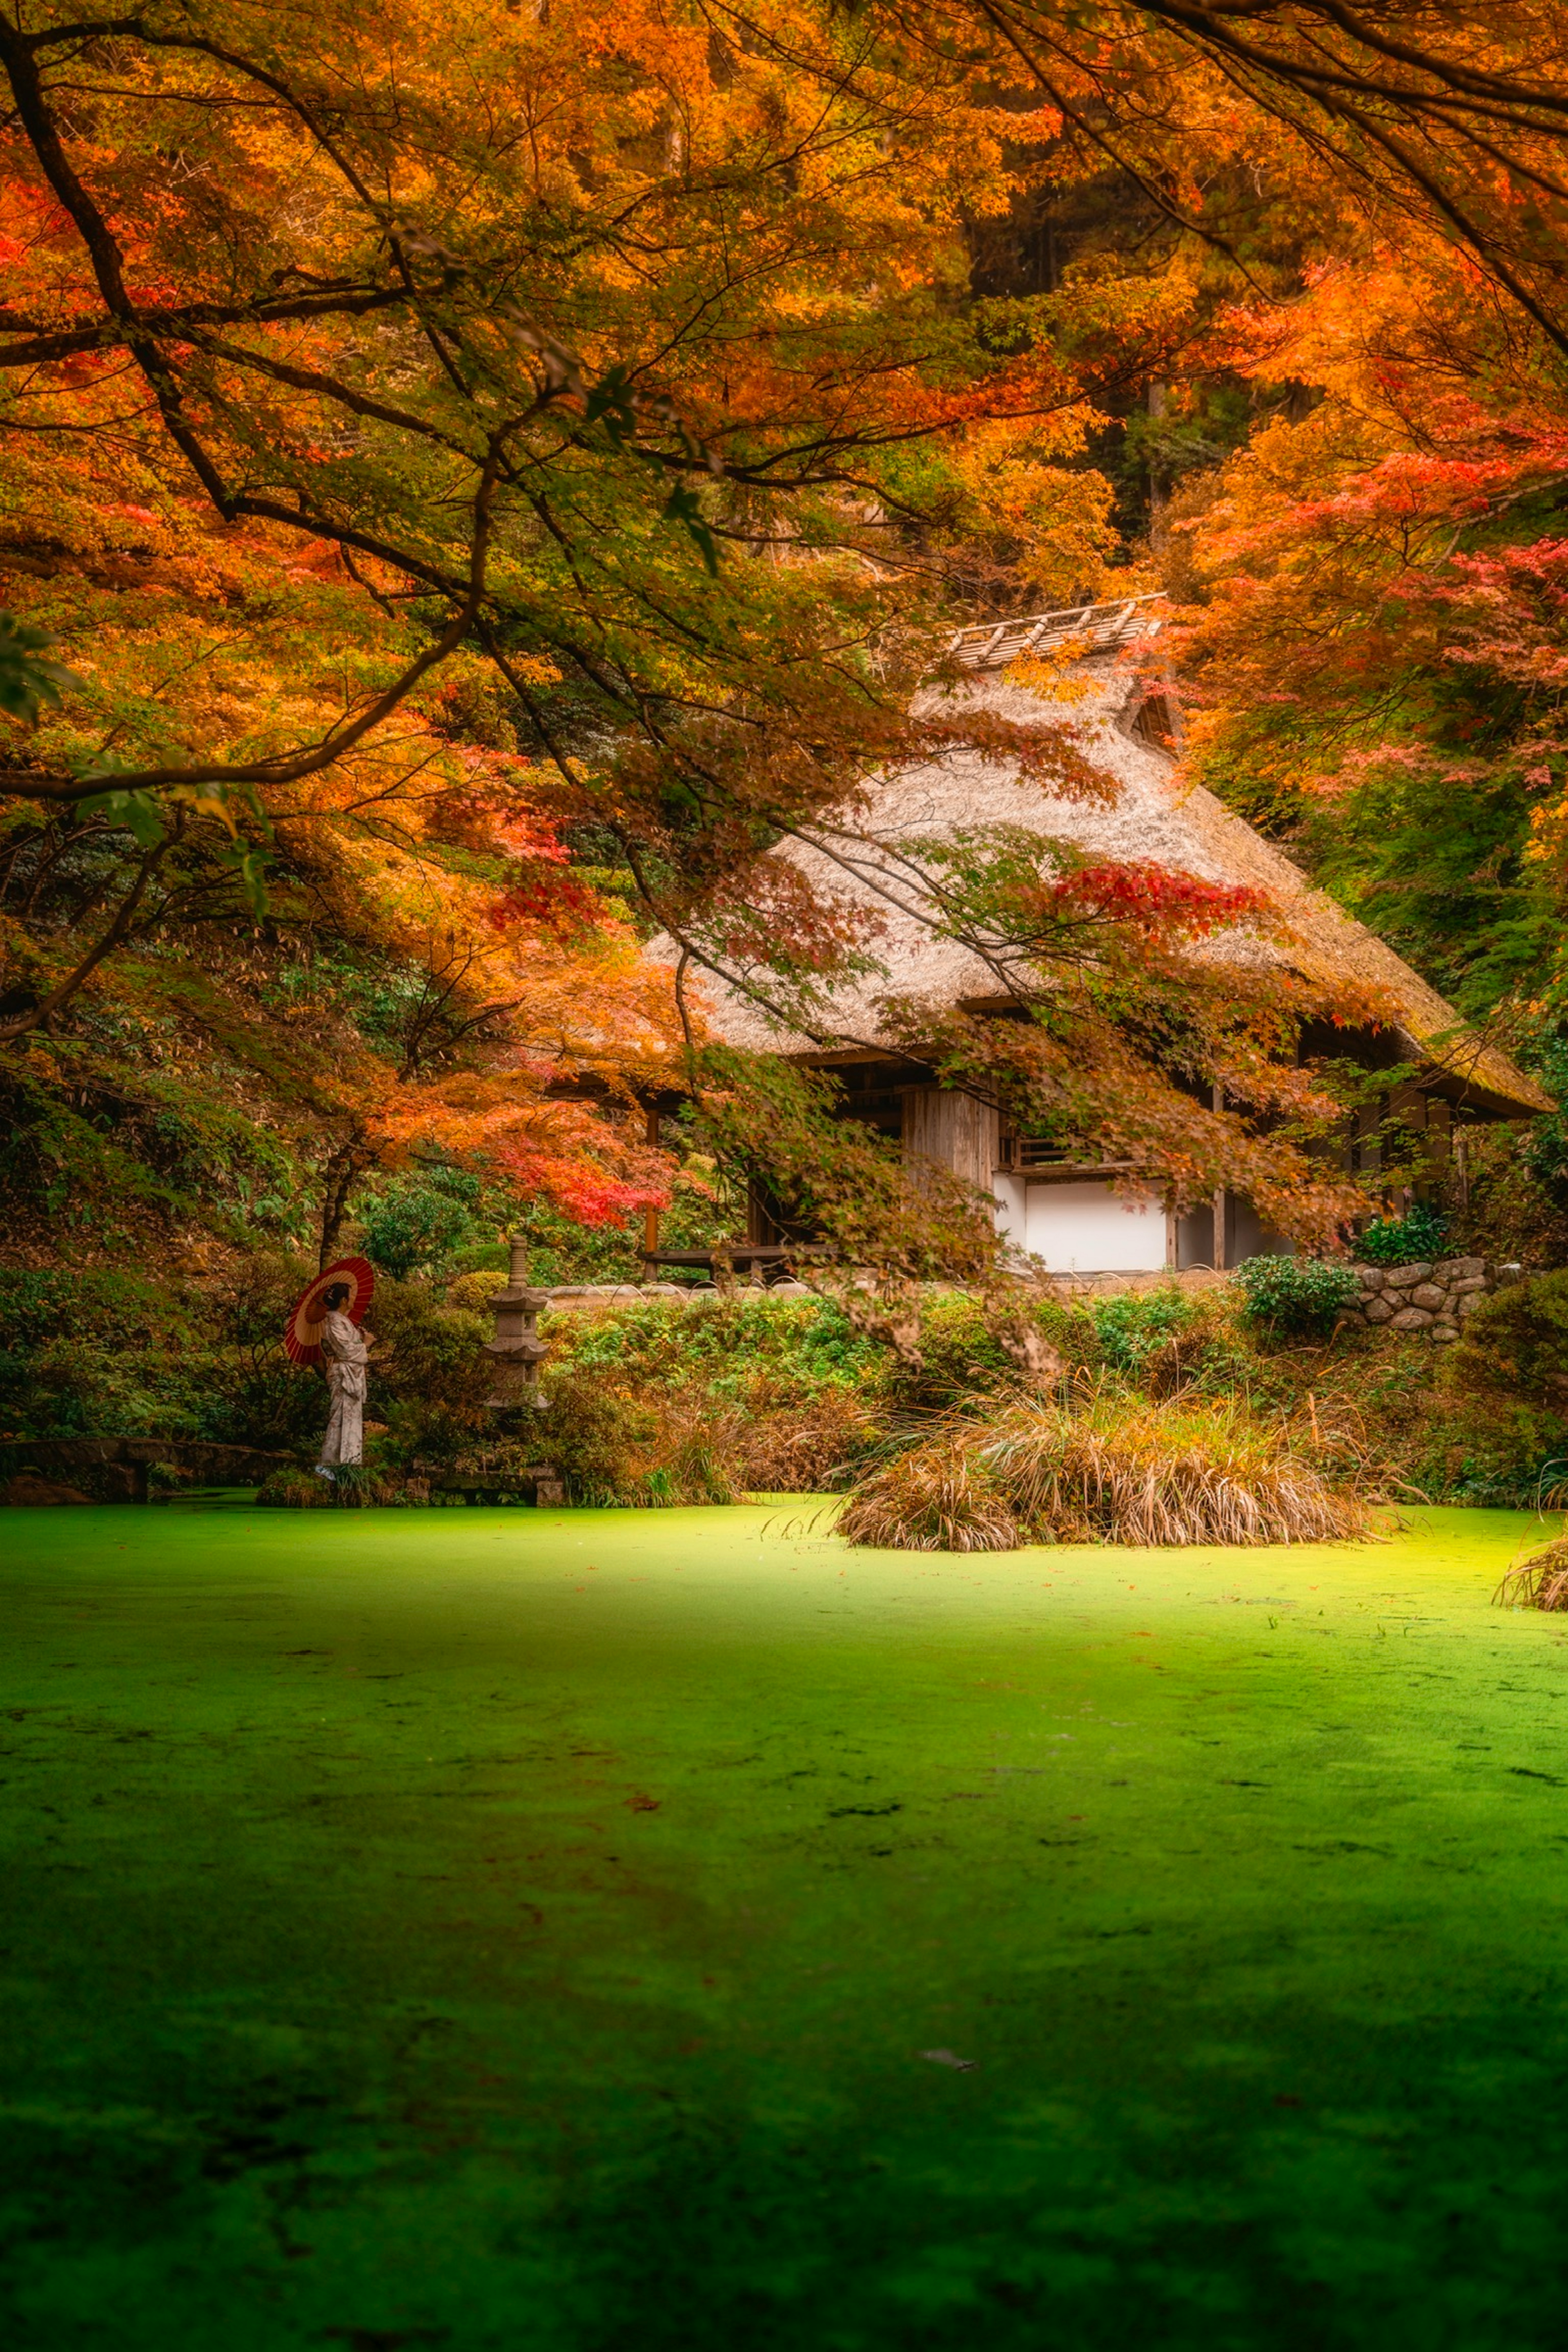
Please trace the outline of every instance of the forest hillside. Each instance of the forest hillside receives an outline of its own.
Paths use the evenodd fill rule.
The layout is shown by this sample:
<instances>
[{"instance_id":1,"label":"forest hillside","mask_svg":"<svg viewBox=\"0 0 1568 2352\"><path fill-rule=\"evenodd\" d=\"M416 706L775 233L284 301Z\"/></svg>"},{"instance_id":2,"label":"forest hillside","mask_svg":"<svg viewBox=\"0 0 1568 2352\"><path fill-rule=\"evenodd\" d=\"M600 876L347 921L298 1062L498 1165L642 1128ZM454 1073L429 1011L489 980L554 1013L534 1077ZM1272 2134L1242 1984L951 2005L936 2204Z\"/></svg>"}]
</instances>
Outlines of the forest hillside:
<instances>
[{"instance_id":1,"label":"forest hillside","mask_svg":"<svg viewBox=\"0 0 1568 2352\"><path fill-rule=\"evenodd\" d=\"M1568 644L1565 25L1546 0L1435 10L886 0L474 6L168 5L102 24L30 0L0 31L5 73L0 555L0 1433L13 1447L111 1437L221 1444L307 1461L322 1397L280 1348L289 1299L344 1255L376 1269L389 1348L374 1442L394 1483L493 1456L486 1302L523 1234L535 1285L638 1284L648 1238L692 1258L743 1233L760 1188L816 1236L807 1304L731 1300L721 1253L708 1310L645 1300L623 1328L545 1314L557 1370L549 1447L582 1491L641 1496L841 1482L1001 1381L1149 1381L1093 1310L1007 1257L973 1189L911 1175L826 1076L720 1045L703 1009L721 982L811 1034L837 986L882 972L875 913L771 851L796 841L844 861L873 781L963 753L1089 804L1105 787L1074 737L934 693L964 626L1141 597L1163 600L1150 688L1172 757L1396 951L1555 1103L1568 1086L1568 772L1558 719ZM1442 1160L1332 1040L1380 1016L1367 994L1222 945L1276 935L1279 914L1258 895L999 831L943 846L933 926L1005 970L1013 1019L904 1029L906 1045L1043 1148L1140 1167L1175 1212L1244 1190L1311 1273L1295 1307L1261 1309L1243 1286L1146 1308L1203 1392L1247 1392L1321 1440L1327 1389L1389 1492L1533 1493L1568 1444L1553 1349L1516 1348L1494 1274L1487 1379L1332 1305L1345 1266L1468 1261L1542 1280L1568 1260L1568 1137L1559 1111L1481 1127ZM740 1415L708 1465L679 1467L674 1437L602 1429L630 1363L673 1429L699 1391ZM965 1381L924 1329L972 1330ZM736 1316L733 1360L713 1389L704 1351Z\"/></svg>"}]
</instances>

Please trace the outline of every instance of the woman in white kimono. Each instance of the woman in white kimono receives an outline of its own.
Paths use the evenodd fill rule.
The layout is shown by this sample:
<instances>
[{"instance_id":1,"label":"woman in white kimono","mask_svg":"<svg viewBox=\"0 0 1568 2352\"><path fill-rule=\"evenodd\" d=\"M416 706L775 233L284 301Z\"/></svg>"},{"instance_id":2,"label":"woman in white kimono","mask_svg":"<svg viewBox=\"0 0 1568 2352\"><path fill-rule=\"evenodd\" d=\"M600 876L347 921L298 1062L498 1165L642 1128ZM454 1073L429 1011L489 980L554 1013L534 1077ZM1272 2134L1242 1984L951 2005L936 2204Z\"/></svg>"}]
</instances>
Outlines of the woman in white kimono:
<instances>
[{"instance_id":1,"label":"woman in white kimono","mask_svg":"<svg viewBox=\"0 0 1568 2352\"><path fill-rule=\"evenodd\" d=\"M326 1473L340 1465L359 1465L363 1459L363 1418L368 1381L368 1357L374 1336L357 1328L342 1310L352 1295L349 1284L337 1282L326 1294L322 1303L327 1310L320 1336L331 1402L330 1414L318 1468Z\"/></svg>"}]
</instances>

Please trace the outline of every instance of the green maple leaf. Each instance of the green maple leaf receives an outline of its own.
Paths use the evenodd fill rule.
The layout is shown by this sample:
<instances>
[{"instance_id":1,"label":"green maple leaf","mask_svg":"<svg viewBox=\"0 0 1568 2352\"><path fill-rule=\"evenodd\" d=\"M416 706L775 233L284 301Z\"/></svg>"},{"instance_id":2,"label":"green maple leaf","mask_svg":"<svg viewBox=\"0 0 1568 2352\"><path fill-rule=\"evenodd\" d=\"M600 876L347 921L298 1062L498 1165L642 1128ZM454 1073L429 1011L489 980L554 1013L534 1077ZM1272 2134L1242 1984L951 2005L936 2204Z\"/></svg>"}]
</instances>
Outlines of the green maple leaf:
<instances>
[{"instance_id":1,"label":"green maple leaf","mask_svg":"<svg viewBox=\"0 0 1568 2352\"><path fill-rule=\"evenodd\" d=\"M11 614L0 611L0 710L27 724L35 722L42 707L59 708L62 698L61 688L83 682L71 670L41 656L55 641L48 634L19 622Z\"/></svg>"}]
</instances>

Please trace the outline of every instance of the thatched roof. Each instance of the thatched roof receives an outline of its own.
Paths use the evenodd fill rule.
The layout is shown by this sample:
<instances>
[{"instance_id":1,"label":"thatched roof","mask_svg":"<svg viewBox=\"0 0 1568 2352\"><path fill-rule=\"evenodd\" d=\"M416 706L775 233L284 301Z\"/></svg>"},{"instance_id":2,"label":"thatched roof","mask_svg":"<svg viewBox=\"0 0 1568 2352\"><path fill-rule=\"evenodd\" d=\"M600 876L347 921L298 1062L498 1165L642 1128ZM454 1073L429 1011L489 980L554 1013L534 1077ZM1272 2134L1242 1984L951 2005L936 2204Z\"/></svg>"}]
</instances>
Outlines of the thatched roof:
<instances>
[{"instance_id":1,"label":"thatched roof","mask_svg":"<svg viewBox=\"0 0 1568 2352\"><path fill-rule=\"evenodd\" d=\"M1102 804L1060 799L1021 779L1014 766L964 750L886 778L843 824L816 826L814 845L788 842L772 854L795 863L820 888L876 908L884 926L875 950L887 973L861 978L839 990L810 1035L781 1026L742 992L708 978L701 988L712 1026L731 1044L816 1060L896 1051L879 1019L879 1002L889 994L941 1007L1005 1003L995 971L965 946L933 935L922 915L919 869L902 846L923 836L1003 824L1064 838L1096 858L1140 860L1265 892L1284 914L1289 937L1266 948L1239 933L1221 934L1206 950L1244 962L1263 952L1286 959L1305 976L1374 993L1405 1057L1420 1062L1428 1087L1487 1116L1520 1117L1552 1108L1548 1097L1502 1054L1469 1033L1455 1010L1375 935L1312 886L1299 867L1205 790L1183 780L1172 759L1129 730L1145 691L1131 658L1159 629L1158 600L1146 597L962 630L949 650L968 676L931 696L952 708L986 708L1017 723L1071 728L1083 752L1118 788ZM1064 667L1019 679L1006 675L1011 664L1053 655Z\"/></svg>"}]
</instances>

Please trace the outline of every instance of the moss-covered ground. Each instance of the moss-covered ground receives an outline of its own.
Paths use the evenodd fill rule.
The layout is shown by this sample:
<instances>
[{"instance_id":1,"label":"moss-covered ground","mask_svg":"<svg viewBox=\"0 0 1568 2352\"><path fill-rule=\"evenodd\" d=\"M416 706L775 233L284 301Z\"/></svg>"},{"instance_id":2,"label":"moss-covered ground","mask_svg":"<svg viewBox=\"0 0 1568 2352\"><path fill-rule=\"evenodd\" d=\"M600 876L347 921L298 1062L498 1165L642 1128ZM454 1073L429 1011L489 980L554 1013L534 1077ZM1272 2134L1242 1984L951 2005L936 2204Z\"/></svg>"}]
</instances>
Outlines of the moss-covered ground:
<instances>
[{"instance_id":1,"label":"moss-covered ground","mask_svg":"<svg viewBox=\"0 0 1568 2352\"><path fill-rule=\"evenodd\" d=\"M795 1507L665 1513L277 1513L188 1507L3 1514L4 2339L15 2351L717 2352L1329 2347L1450 2352L1561 2344L1568 2328L1568 1647L1563 1621L1489 1609L1495 1578L1536 1528L1517 1515L1434 1511L1383 1547L1255 1553L1029 1552L975 1559L846 1552Z\"/></svg>"}]
</instances>

